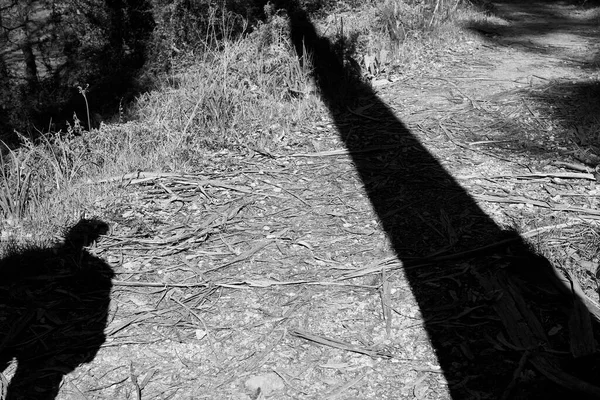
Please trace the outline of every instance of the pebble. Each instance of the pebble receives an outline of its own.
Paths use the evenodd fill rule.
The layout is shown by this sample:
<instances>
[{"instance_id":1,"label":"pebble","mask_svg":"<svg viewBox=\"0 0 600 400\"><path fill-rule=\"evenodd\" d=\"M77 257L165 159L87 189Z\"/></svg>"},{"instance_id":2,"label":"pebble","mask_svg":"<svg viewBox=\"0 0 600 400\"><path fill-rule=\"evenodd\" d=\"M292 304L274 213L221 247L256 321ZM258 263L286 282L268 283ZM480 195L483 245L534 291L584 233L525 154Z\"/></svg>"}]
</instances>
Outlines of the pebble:
<instances>
[{"instance_id":1,"label":"pebble","mask_svg":"<svg viewBox=\"0 0 600 400\"><path fill-rule=\"evenodd\" d=\"M254 393L260 388L262 394L266 396L274 392L283 390L285 386L283 381L281 377L274 373L267 373L265 374L257 375L249 378L245 383L245 388Z\"/></svg>"}]
</instances>

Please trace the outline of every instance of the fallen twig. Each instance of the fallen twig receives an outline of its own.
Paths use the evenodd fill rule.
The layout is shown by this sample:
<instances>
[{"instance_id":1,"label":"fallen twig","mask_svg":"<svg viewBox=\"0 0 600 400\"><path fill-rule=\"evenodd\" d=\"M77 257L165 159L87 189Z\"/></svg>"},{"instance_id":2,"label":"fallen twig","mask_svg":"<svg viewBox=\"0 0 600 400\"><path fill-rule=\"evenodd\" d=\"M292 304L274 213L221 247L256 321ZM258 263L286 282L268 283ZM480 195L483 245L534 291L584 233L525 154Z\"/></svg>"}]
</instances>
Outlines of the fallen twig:
<instances>
[{"instance_id":1,"label":"fallen twig","mask_svg":"<svg viewBox=\"0 0 600 400\"><path fill-rule=\"evenodd\" d=\"M336 348L370 356L373 357L381 357L390 358L394 357L390 353L380 350L371 349L357 346L335 339L331 339L316 335L310 333L297 328L289 331L291 335L310 341L326 346Z\"/></svg>"},{"instance_id":2,"label":"fallen twig","mask_svg":"<svg viewBox=\"0 0 600 400\"><path fill-rule=\"evenodd\" d=\"M550 172L546 173L538 172L534 172L534 173L514 175L511 175L511 177L519 179L545 178L575 179L583 179L596 181L594 174L588 173L562 172Z\"/></svg>"},{"instance_id":3,"label":"fallen twig","mask_svg":"<svg viewBox=\"0 0 600 400\"><path fill-rule=\"evenodd\" d=\"M600 219L600 210L582 207L578 207L561 204L552 204L544 201L532 199L520 196L499 196L491 195L473 194L472 196L476 199L489 202L516 204L528 204L556 211L571 212L578 213L580 218Z\"/></svg>"},{"instance_id":4,"label":"fallen twig","mask_svg":"<svg viewBox=\"0 0 600 400\"><path fill-rule=\"evenodd\" d=\"M256 253L265 247L274 242L274 239L264 240L260 242L252 248L241 254L237 257L232 260L225 263L219 266L209 269L205 271L207 273L216 271L222 269L249 258Z\"/></svg>"},{"instance_id":5,"label":"fallen twig","mask_svg":"<svg viewBox=\"0 0 600 400\"><path fill-rule=\"evenodd\" d=\"M344 155L359 154L379 151L386 150L390 150L405 147L405 144L393 144L395 145L390 145L369 147L361 150L356 150L350 151L346 149L343 149L327 151L311 153L296 153L289 155L292 157L318 157L337 156Z\"/></svg>"}]
</instances>

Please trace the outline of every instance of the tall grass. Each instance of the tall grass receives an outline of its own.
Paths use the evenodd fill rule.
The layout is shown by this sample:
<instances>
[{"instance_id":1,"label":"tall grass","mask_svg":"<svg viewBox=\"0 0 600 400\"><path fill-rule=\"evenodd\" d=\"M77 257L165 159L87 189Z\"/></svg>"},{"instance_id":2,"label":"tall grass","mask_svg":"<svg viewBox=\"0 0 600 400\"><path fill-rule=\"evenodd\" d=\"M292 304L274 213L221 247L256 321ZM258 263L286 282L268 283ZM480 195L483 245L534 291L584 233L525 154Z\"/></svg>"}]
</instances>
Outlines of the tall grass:
<instances>
[{"instance_id":1,"label":"tall grass","mask_svg":"<svg viewBox=\"0 0 600 400\"><path fill-rule=\"evenodd\" d=\"M384 0L379 4L379 15L381 28L388 36L391 42L397 44L401 43L413 35L433 31L442 24L451 19L461 3L462 0Z\"/></svg>"},{"instance_id":2,"label":"tall grass","mask_svg":"<svg viewBox=\"0 0 600 400\"><path fill-rule=\"evenodd\" d=\"M165 85L159 90L143 95L136 104L134 114L151 125L166 127L162 132L175 148L187 151L205 149L242 149L255 146L265 134L265 127L280 125L283 131L279 133L280 145L285 145L285 137L291 126L308 120L317 103L310 100L311 87L308 68L300 66L288 39L287 22L282 16L272 15L267 23L260 24L252 33L240 38L229 38L223 41L220 50L207 50L197 56L181 60L168 80L175 85Z\"/></svg>"},{"instance_id":3,"label":"tall grass","mask_svg":"<svg viewBox=\"0 0 600 400\"><path fill-rule=\"evenodd\" d=\"M2 187L0 191L0 209L2 212L2 217L12 222L20 220L26 215L32 196L34 182L32 180L33 167L31 163L32 153L16 151L1 143L5 148L0 154L0 183Z\"/></svg>"},{"instance_id":4,"label":"tall grass","mask_svg":"<svg viewBox=\"0 0 600 400\"><path fill-rule=\"evenodd\" d=\"M76 185L95 168L91 153L84 138L76 137L71 127L66 133L57 132L41 135L39 140L35 143L26 137L20 136L20 147L12 148L2 143L3 148L0 154L0 216L3 222L0 226L3 230L5 224L18 231L24 223L32 223L37 226L40 221L46 221L53 216L52 203L62 209L83 199L73 193ZM63 219L64 215L54 215L59 219Z\"/></svg>"}]
</instances>

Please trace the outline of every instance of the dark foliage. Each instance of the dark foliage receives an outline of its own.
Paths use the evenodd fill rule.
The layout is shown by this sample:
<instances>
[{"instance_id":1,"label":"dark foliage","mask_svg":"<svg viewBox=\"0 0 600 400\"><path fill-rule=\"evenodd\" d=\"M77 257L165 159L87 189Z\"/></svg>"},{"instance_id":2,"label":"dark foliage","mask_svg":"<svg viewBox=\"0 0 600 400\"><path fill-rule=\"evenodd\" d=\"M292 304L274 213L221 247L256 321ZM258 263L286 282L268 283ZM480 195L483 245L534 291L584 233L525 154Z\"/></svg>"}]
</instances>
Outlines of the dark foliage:
<instances>
[{"instance_id":1,"label":"dark foliage","mask_svg":"<svg viewBox=\"0 0 600 400\"><path fill-rule=\"evenodd\" d=\"M84 128L97 127L101 119L109 119L138 94L153 87L154 82L170 72L187 56L210 50L218 50L226 38L234 38L250 31L260 21L265 20L274 9L273 4L266 0L29 0L19 2L9 0L0 0L0 44L3 50L0 54L0 139L9 142L16 138L13 129L35 137L38 132L65 129L75 114ZM305 0L300 3L311 14L324 13L341 3L334 0ZM79 88L86 89L84 99Z\"/></svg>"},{"instance_id":2,"label":"dark foliage","mask_svg":"<svg viewBox=\"0 0 600 400\"><path fill-rule=\"evenodd\" d=\"M11 134L13 128L31 134L38 130L47 130L52 121L57 129L75 113L84 125L94 125L94 121L88 119L88 108L85 100L78 91L78 86L84 88L89 84L87 93L91 115L104 113L117 107L119 101L135 90L135 78L145 62L147 44L151 38L154 25L151 5L148 1L124 0L30 0L23 2L4 1L0 1L0 41L4 50L0 55L0 119L3 123L3 134Z\"/></svg>"}]
</instances>

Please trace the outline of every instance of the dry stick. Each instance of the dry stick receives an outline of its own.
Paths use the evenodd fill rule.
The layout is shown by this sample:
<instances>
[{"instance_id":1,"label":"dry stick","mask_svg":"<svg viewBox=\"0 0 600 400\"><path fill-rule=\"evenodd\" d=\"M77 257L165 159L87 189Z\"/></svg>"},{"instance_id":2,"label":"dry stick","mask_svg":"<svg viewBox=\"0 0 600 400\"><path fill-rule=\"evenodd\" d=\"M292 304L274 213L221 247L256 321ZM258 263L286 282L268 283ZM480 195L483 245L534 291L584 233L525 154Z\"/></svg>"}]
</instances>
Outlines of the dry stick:
<instances>
[{"instance_id":1,"label":"dry stick","mask_svg":"<svg viewBox=\"0 0 600 400\"><path fill-rule=\"evenodd\" d=\"M573 163L560 161L556 161L552 163L552 164L556 166L570 169L586 173L590 173L591 172L595 170L579 163Z\"/></svg>"},{"instance_id":2,"label":"dry stick","mask_svg":"<svg viewBox=\"0 0 600 400\"><path fill-rule=\"evenodd\" d=\"M221 287L239 289L251 287L258 288L265 288L275 286L282 286L299 285L303 284L312 285L320 283L327 286L327 282L319 282L306 280L288 281L278 281L265 279L263 280L247 280L236 282L219 283L214 285Z\"/></svg>"},{"instance_id":3,"label":"dry stick","mask_svg":"<svg viewBox=\"0 0 600 400\"><path fill-rule=\"evenodd\" d=\"M505 400L509 399L512 391L515 387L525 367L527 360L529 356L529 351L524 351L524 352L519 362L518 366L515 370L511 381L504 391L503 395L501 396L500 400Z\"/></svg>"},{"instance_id":4,"label":"dry stick","mask_svg":"<svg viewBox=\"0 0 600 400\"><path fill-rule=\"evenodd\" d=\"M286 330L284 328L282 334L279 338L269 345L251 360L246 363L244 367L245 372L238 374L232 373L228 378L217 384L213 388L213 390L228 384L244 376L249 375L251 370L256 369L261 362L267 357L278 344L282 341L286 334ZM274 330L272 328L269 334ZM276 372L278 375L280 374Z\"/></svg>"},{"instance_id":5,"label":"dry stick","mask_svg":"<svg viewBox=\"0 0 600 400\"><path fill-rule=\"evenodd\" d=\"M157 246L172 245L179 243L194 237L202 237L212 232L212 230L225 223L226 222L214 222L222 216L225 215L227 221L231 220L243 208L252 202L246 202L232 207L224 213L215 213L208 217L208 218L201 226L190 232L184 232L178 235L175 235L165 239L144 239L124 238L114 237L114 239L127 242L127 241L140 244L157 245Z\"/></svg>"},{"instance_id":6,"label":"dry stick","mask_svg":"<svg viewBox=\"0 0 600 400\"><path fill-rule=\"evenodd\" d=\"M211 285L208 283L186 284L165 283L155 282L134 282L114 280L112 282L113 286L138 287L149 287L172 288L188 288L207 287Z\"/></svg>"},{"instance_id":7,"label":"dry stick","mask_svg":"<svg viewBox=\"0 0 600 400\"><path fill-rule=\"evenodd\" d=\"M211 226L204 229L201 227L191 232L187 232L164 239L145 239L123 238L114 238L118 240L132 242L140 244L154 245L158 246L173 245L184 241L193 237L201 237L209 232L215 226Z\"/></svg>"},{"instance_id":8,"label":"dry stick","mask_svg":"<svg viewBox=\"0 0 600 400\"><path fill-rule=\"evenodd\" d=\"M468 99L473 107L474 108L478 110L481 108L477 105L476 100L472 99L470 96L466 94L454 83L445 78L431 76L428 78L441 80L446 82L453 86L455 89L467 99Z\"/></svg>"},{"instance_id":9,"label":"dry stick","mask_svg":"<svg viewBox=\"0 0 600 400\"><path fill-rule=\"evenodd\" d=\"M1 394L0 398L2 399L6 399L7 392L8 388L8 381L6 377L3 373L4 372L0 372L0 382L1 390L0 394Z\"/></svg>"},{"instance_id":10,"label":"dry stick","mask_svg":"<svg viewBox=\"0 0 600 400\"><path fill-rule=\"evenodd\" d=\"M248 362L243 368L248 372L254 370L260 366L267 357L279 343L283 340L286 335L287 331L286 329L282 329L281 335L279 337L269 344L259 353L250 360ZM273 332L275 328L272 328L268 334L269 336ZM262 336L266 337L267 335Z\"/></svg>"},{"instance_id":11,"label":"dry stick","mask_svg":"<svg viewBox=\"0 0 600 400\"><path fill-rule=\"evenodd\" d=\"M138 383L137 378L137 377L134 372L133 366L133 362L130 362L130 377L133 384L135 388L136 396L136 400L141 400L141 389Z\"/></svg>"},{"instance_id":12,"label":"dry stick","mask_svg":"<svg viewBox=\"0 0 600 400\"><path fill-rule=\"evenodd\" d=\"M376 118L364 115L356 112L352 110L348 107L347 106L348 111L353 114L362 118L363 118L378 122L381 122L381 120Z\"/></svg>"},{"instance_id":13,"label":"dry stick","mask_svg":"<svg viewBox=\"0 0 600 400\"><path fill-rule=\"evenodd\" d=\"M538 172L534 172L529 174L511 175L511 177L519 179L542 178L550 178L573 179L577 179L596 180L594 174L590 173L584 173L562 172L552 172L546 173ZM490 177L492 178L504 178L507 176L506 175L502 176Z\"/></svg>"},{"instance_id":14,"label":"dry stick","mask_svg":"<svg viewBox=\"0 0 600 400\"><path fill-rule=\"evenodd\" d=\"M286 385L295 391L303 394L308 397L308 393L300 388L299 388L294 385L290 383L286 376L282 373L281 373L274 368L270 369L276 374L284 381Z\"/></svg>"},{"instance_id":15,"label":"dry stick","mask_svg":"<svg viewBox=\"0 0 600 400\"><path fill-rule=\"evenodd\" d=\"M512 142L516 141L516 139L507 139L503 140L484 140L472 142L468 142L468 145L471 146L483 145L499 143L503 143Z\"/></svg>"},{"instance_id":16,"label":"dry stick","mask_svg":"<svg viewBox=\"0 0 600 400\"><path fill-rule=\"evenodd\" d=\"M501 203L518 204L529 204L544 208L553 208L550 204L544 201L532 199L520 196L502 196L479 194L471 194L476 199L481 200L489 202Z\"/></svg>"},{"instance_id":17,"label":"dry stick","mask_svg":"<svg viewBox=\"0 0 600 400\"><path fill-rule=\"evenodd\" d=\"M192 121L196 114L200 104L204 98L200 95L195 105L191 115L186 124L176 147L180 147L181 143L185 138L187 131Z\"/></svg>"},{"instance_id":18,"label":"dry stick","mask_svg":"<svg viewBox=\"0 0 600 400\"><path fill-rule=\"evenodd\" d=\"M596 321L600 322L600 305L586 295L579 285L574 279L576 278L570 277L565 277L551 262L552 271L551 271L563 286L561 289L566 293L571 294L579 298L583 303L589 312L596 320Z\"/></svg>"},{"instance_id":19,"label":"dry stick","mask_svg":"<svg viewBox=\"0 0 600 400\"><path fill-rule=\"evenodd\" d=\"M592 312L581 295L584 293L576 277L568 269L566 272L571 284L571 291L573 299L573 308L569 317L568 325L569 327L570 351L574 358L584 357L596 353L596 347L590 314Z\"/></svg>"},{"instance_id":20,"label":"dry stick","mask_svg":"<svg viewBox=\"0 0 600 400\"><path fill-rule=\"evenodd\" d=\"M313 342L326 346L358 353L374 357L379 357L392 358L393 355L384 351L360 347L335 339L331 339L315 335L297 328L289 331L290 334L297 337Z\"/></svg>"},{"instance_id":21,"label":"dry stick","mask_svg":"<svg viewBox=\"0 0 600 400\"><path fill-rule=\"evenodd\" d=\"M549 225L534 229L528 231L520 234L521 237L526 238L531 238L540 234L544 232L556 229L561 229L580 224L582 223L582 220L575 220L570 222L552 225Z\"/></svg>"},{"instance_id":22,"label":"dry stick","mask_svg":"<svg viewBox=\"0 0 600 400\"><path fill-rule=\"evenodd\" d=\"M95 181L88 180L85 184L94 184L109 183L121 181L139 179L143 180L146 179L151 180L156 179L174 177L178 177L182 174L174 173L145 172L139 171L133 173L129 173L119 176L115 176L102 179Z\"/></svg>"},{"instance_id":23,"label":"dry stick","mask_svg":"<svg viewBox=\"0 0 600 400\"><path fill-rule=\"evenodd\" d=\"M125 174L121 176L115 176L95 181L87 181L86 184L96 184L129 181L127 184L139 184L154 180L165 178L173 178L184 182L177 182L180 183L186 183L198 186L210 186L233 190L248 194L253 194L253 191L243 187L231 185L221 181L215 180L197 180L197 176L174 173L140 172Z\"/></svg>"},{"instance_id":24,"label":"dry stick","mask_svg":"<svg viewBox=\"0 0 600 400\"><path fill-rule=\"evenodd\" d=\"M151 371L147 373L145 377L140 386L142 390L146 387L149 382L159 371L156 369L152 369Z\"/></svg>"},{"instance_id":25,"label":"dry stick","mask_svg":"<svg viewBox=\"0 0 600 400\"><path fill-rule=\"evenodd\" d=\"M209 345L215 357L217 364L221 363L218 353L217 353L212 339L212 335L203 319L193 310L189 307L182 303L178 300L174 298L170 299L175 302L185 309L197 319L202 325L206 334L207 340L208 338Z\"/></svg>"},{"instance_id":26,"label":"dry stick","mask_svg":"<svg viewBox=\"0 0 600 400\"><path fill-rule=\"evenodd\" d=\"M383 315L385 320L386 326L386 333L389 338L391 331L392 314L391 305L391 286L388 280L387 274L387 270L383 268L382 273L382 280L381 297L383 309Z\"/></svg>"},{"instance_id":27,"label":"dry stick","mask_svg":"<svg viewBox=\"0 0 600 400\"><path fill-rule=\"evenodd\" d=\"M537 115L533 112L523 97L521 100L531 115L537 123L541 129L544 129L544 126Z\"/></svg>"},{"instance_id":28,"label":"dry stick","mask_svg":"<svg viewBox=\"0 0 600 400\"><path fill-rule=\"evenodd\" d=\"M355 150L351 151L347 149L343 149L327 151L311 153L295 153L290 155L290 157L319 157L336 156L340 156L373 152L385 150L392 150L398 148L406 147L406 144L398 143L400 144L388 145L376 146L370 147L360 150Z\"/></svg>"},{"instance_id":29,"label":"dry stick","mask_svg":"<svg viewBox=\"0 0 600 400\"><path fill-rule=\"evenodd\" d=\"M356 378L336 388L331 392L325 396L325 400L332 400L337 398L344 392L350 388L354 386L363 379L364 379L367 374L368 373L363 373L363 374Z\"/></svg>"},{"instance_id":30,"label":"dry stick","mask_svg":"<svg viewBox=\"0 0 600 400\"><path fill-rule=\"evenodd\" d=\"M255 194L252 190L244 187L238 186L234 186L221 181L215 180L201 180L197 181L192 179L194 177L188 177L184 176L178 179L179 181L183 180L183 183L187 183L192 184L198 186L210 186L233 190L248 194Z\"/></svg>"},{"instance_id":31,"label":"dry stick","mask_svg":"<svg viewBox=\"0 0 600 400\"><path fill-rule=\"evenodd\" d=\"M457 253L441 256L437 256L429 258L424 258L410 261L405 263L405 266L408 268L424 266L436 262L453 260L465 258L472 257L481 253L487 254L489 250L495 249L506 245L516 241L520 238L514 237L512 238L504 239L488 245L483 246L473 249Z\"/></svg>"},{"instance_id":32,"label":"dry stick","mask_svg":"<svg viewBox=\"0 0 600 400\"><path fill-rule=\"evenodd\" d=\"M81 400L88 400L88 399L81 390L73 381L73 380L68 379L70 380L66 380L70 385L77 393L77 398ZM4 399L7 397L0 397L0 399Z\"/></svg>"},{"instance_id":33,"label":"dry stick","mask_svg":"<svg viewBox=\"0 0 600 400\"><path fill-rule=\"evenodd\" d=\"M125 378L121 378L118 380L110 382L104 385L96 386L94 386L93 392L95 393L99 393L103 390L118 386L119 385L125 382L130 378L126 377ZM122 366L118 367L116 367L111 369L109 372L122 368ZM84 399L88 399L86 396Z\"/></svg>"},{"instance_id":34,"label":"dry stick","mask_svg":"<svg viewBox=\"0 0 600 400\"><path fill-rule=\"evenodd\" d=\"M438 124L450 141L457 146L470 151L477 153L481 153L500 160L512 163L515 163L519 165L523 165L517 161L505 158L489 152L484 151L480 149L473 149L466 145L459 142L455 140L453 136L445 126L444 126L441 121Z\"/></svg>"},{"instance_id":35,"label":"dry stick","mask_svg":"<svg viewBox=\"0 0 600 400\"><path fill-rule=\"evenodd\" d=\"M175 201L188 202L192 201L193 200L188 200L181 197L174 192L170 188L166 187L163 183L159 182L158 181L158 185L164 190L172 196L172 200L169 202L172 202L174 198ZM176 214L181 210L181 207L177 212L173 213Z\"/></svg>"},{"instance_id":36,"label":"dry stick","mask_svg":"<svg viewBox=\"0 0 600 400\"><path fill-rule=\"evenodd\" d=\"M106 336L109 337L122 330L134 323L138 323L151 318L155 315L150 313L141 311L142 312L135 315L127 319L126 321L120 322L113 328L110 324L107 329ZM160 316L169 312L170 310L162 310L154 313Z\"/></svg>"},{"instance_id":37,"label":"dry stick","mask_svg":"<svg viewBox=\"0 0 600 400\"><path fill-rule=\"evenodd\" d=\"M258 178L258 180L276 187L284 191L292 196L306 205L310 208L312 208L312 205L290 191L284 188L280 185L273 183L263 179Z\"/></svg>"},{"instance_id":38,"label":"dry stick","mask_svg":"<svg viewBox=\"0 0 600 400\"><path fill-rule=\"evenodd\" d=\"M274 242L274 240L266 240L259 242L256 246L245 252L240 255L232 260L221 265L205 271L203 272L207 273L216 271L232 265L236 263L247 259L268 245Z\"/></svg>"},{"instance_id":39,"label":"dry stick","mask_svg":"<svg viewBox=\"0 0 600 400\"><path fill-rule=\"evenodd\" d=\"M336 156L340 156L347 155L351 154L349 150L345 149L341 149L337 150L333 150L320 152L310 153L295 153L290 155L290 157L319 157Z\"/></svg>"},{"instance_id":40,"label":"dry stick","mask_svg":"<svg viewBox=\"0 0 600 400\"><path fill-rule=\"evenodd\" d=\"M520 196L497 196L489 195L471 194L476 199L491 202L501 203L522 204L529 204L555 211L574 212L579 213L578 217L582 218L589 218L596 219L600 218L600 211L582 207L576 207L560 204L550 204L544 201L530 199Z\"/></svg>"}]
</instances>

